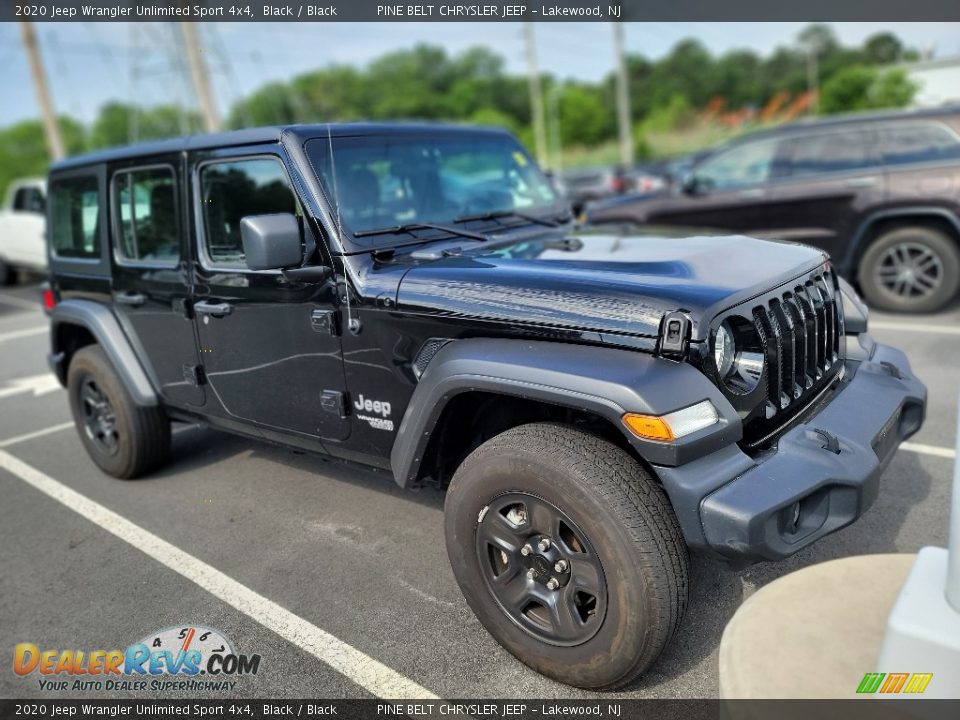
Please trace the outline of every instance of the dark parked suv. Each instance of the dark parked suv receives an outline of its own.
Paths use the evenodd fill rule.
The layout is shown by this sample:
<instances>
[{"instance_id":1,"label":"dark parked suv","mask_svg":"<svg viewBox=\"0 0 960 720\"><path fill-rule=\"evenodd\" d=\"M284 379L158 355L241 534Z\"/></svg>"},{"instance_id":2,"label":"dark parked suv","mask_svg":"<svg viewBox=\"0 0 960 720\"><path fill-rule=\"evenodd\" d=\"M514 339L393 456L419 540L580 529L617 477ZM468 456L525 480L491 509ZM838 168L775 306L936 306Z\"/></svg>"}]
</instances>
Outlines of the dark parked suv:
<instances>
[{"instance_id":1,"label":"dark parked suv","mask_svg":"<svg viewBox=\"0 0 960 720\"><path fill-rule=\"evenodd\" d=\"M618 198L588 206L587 215L590 223L636 223L718 228L761 237L805 243L826 250L838 272L856 283L871 304L882 309L907 312L934 312L952 301L960 287L960 107L933 111L885 113L797 123L754 134L722 147L697 163L686 178L662 194Z\"/></svg>"},{"instance_id":2,"label":"dark parked suv","mask_svg":"<svg viewBox=\"0 0 960 720\"><path fill-rule=\"evenodd\" d=\"M688 547L736 563L782 559L858 518L880 493L880 476L901 441L916 432L924 418L926 392L902 352L871 340L862 307L819 250L741 237L646 237L573 231L566 206L517 140L499 130L432 125L364 124L263 129L156 143L70 159L54 165L49 178L52 367L64 384L82 443L95 463L109 474L126 479L155 470L168 455L171 421L194 422L379 468L407 487L431 483L446 488L445 538L454 574L474 612L500 643L533 668L570 684L601 689L625 684L653 663L680 623L687 601Z\"/></svg>"}]
</instances>

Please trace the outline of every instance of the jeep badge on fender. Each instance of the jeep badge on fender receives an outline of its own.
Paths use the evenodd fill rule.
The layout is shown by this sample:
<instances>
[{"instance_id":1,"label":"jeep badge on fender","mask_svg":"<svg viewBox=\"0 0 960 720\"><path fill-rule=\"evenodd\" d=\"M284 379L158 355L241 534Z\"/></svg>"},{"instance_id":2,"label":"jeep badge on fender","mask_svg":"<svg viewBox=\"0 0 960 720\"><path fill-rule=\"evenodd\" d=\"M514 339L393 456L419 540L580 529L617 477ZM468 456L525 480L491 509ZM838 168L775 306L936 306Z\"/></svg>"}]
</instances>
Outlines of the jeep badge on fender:
<instances>
[{"instance_id":1,"label":"jeep badge on fender","mask_svg":"<svg viewBox=\"0 0 960 720\"><path fill-rule=\"evenodd\" d=\"M170 449L171 422L193 422L387 469L404 488L430 482L445 488L445 540L453 572L472 610L497 641L529 666L561 682L594 689L622 686L649 669L675 633L687 605L688 549L739 564L784 558L858 519L880 492L880 477L900 443L920 429L927 397L902 351L873 342L863 307L820 250L739 236L657 235L579 228L548 179L512 135L497 129L430 124L342 124L247 130L112 150L57 162L47 178L52 368L67 390L80 439L95 464L117 478L134 478L160 468Z\"/></svg>"}]
</instances>

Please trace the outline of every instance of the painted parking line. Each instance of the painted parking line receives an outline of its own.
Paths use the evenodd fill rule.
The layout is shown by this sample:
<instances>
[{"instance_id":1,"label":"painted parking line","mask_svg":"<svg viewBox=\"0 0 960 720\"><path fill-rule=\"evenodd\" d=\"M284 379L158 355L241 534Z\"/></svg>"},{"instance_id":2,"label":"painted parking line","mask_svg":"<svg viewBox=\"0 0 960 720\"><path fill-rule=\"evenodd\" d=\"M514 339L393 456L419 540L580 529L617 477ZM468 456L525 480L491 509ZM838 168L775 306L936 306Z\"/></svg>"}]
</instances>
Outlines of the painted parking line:
<instances>
[{"instance_id":1,"label":"painted parking line","mask_svg":"<svg viewBox=\"0 0 960 720\"><path fill-rule=\"evenodd\" d=\"M46 333L49 331L49 327L46 325L34 327L0 333L0 343L11 340Z\"/></svg>"},{"instance_id":2,"label":"painted parking line","mask_svg":"<svg viewBox=\"0 0 960 720\"><path fill-rule=\"evenodd\" d=\"M960 335L960 327L956 326L931 324L899 322L877 321L870 321L868 324L868 330L889 330L894 331L917 332L951 335Z\"/></svg>"},{"instance_id":3,"label":"painted parking line","mask_svg":"<svg viewBox=\"0 0 960 720\"><path fill-rule=\"evenodd\" d=\"M439 699L433 693L380 662L238 582L220 571L18 459L4 450L0 450L0 467L174 571L291 643L306 651L373 695L387 699Z\"/></svg>"},{"instance_id":4,"label":"painted parking line","mask_svg":"<svg viewBox=\"0 0 960 720\"><path fill-rule=\"evenodd\" d=\"M74 422L70 421L9 438L0 441L0 449L58 432L74 426Z\"/></svg>"},{"instance_id":5,"label":"painted parking line","mask_svg":"<svg viewBox=\"0 0 960 720\"><path fill-rule=\"evenodd\" d=\"M955 449L916 443L905 442L900 445L900 449L910 452L928 455L950 459L956 459L956 453Z\"/></svg>"}]
</instances>

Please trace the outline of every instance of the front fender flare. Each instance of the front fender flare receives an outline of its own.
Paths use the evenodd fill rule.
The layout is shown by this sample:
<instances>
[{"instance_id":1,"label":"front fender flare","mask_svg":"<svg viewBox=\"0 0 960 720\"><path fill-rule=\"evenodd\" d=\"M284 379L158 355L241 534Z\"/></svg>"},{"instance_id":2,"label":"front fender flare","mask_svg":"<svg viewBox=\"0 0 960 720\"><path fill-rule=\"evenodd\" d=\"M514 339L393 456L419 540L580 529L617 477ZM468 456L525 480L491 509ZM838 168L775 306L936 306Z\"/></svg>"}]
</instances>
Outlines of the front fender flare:
<instances>
[{"instance_id":1,"label":"front fender flare","mask_svg":"<svg viewBox=\"0 0 960 720\"><path fill-rule=\"evenodd\" d=\"M54 355L61 353L59 327L65 324L78 325L88 330L103 349L124 385L137 405L148 407L158 405L158 396L148 376L114 314L104 305L87 300L69 299L58 303L51 312L51 347ZM60 382L66 384L65 367Z\"/></svg>"},{"instance_id":2,"label":"front fender flare","mask_svg":"<svg viewBox=\"0 0 960 720\"><path fill-rule=\"evenodd\" d=\"M585 411L607 419L617 427L645 460L658 465L677 465L740 440L743 429L735 410L712 383L691 365L628 350L552 342L499 339L466 339L447 343L430 362L420 380L403 417L391 455L391 466L396 482L403 487L416 480L427 446L442 412L452 398L464 392L479 391L539 401ZM719 423L670 444L639 439L623 427L620 417L629 411L659 416L704 400L711 399L721 418Z\"/></svg>"}]
</instances>

